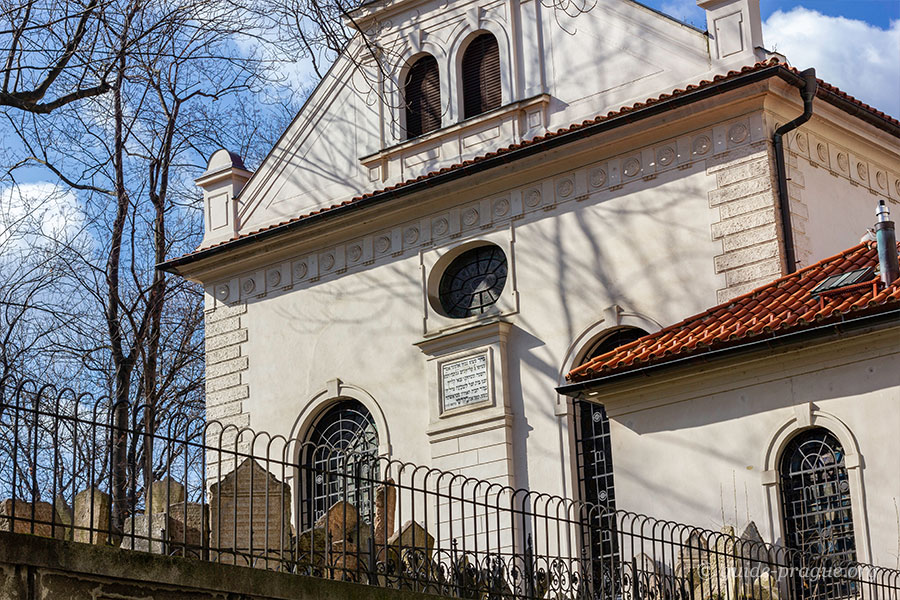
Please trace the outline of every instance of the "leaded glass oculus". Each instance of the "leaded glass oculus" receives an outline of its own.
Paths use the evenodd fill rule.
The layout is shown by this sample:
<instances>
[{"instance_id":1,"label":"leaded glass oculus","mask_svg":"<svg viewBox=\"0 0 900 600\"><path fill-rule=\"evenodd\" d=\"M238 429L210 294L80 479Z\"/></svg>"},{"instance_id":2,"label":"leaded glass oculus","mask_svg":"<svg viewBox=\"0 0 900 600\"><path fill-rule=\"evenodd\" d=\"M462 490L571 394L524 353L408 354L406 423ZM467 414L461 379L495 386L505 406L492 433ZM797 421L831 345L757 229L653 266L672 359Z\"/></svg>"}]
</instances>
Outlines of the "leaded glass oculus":
<instances>
[{"instance_id":1,"label":"leaded glass oculus","mask_svg":"<svg viewBox=\"0 0 900 600\"><path fill-rule=\"evenodd\" d=\"M453 260L442 275L439 286L439 300L445 315L455 318L462 318L483 314L498 300L504 288L507 277L507 262L505 254L497 245L484 245L464 252Z\"/></svg>"}]
</instances>

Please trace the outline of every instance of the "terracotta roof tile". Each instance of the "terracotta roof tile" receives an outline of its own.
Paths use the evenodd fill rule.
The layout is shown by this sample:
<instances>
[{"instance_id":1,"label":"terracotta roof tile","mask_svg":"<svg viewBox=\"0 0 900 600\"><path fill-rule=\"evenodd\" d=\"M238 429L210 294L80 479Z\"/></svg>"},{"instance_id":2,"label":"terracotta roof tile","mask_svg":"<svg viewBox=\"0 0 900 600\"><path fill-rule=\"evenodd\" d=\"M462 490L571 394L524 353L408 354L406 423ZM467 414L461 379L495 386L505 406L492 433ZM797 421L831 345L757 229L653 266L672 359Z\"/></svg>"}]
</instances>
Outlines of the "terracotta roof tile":
<instances>
[{"instance_id":1,"label":"terracotta roof tile","mask_svg":"<svg viewBox=\"0 0 900 600\"><path fill-rule=\"evenodd\" d=\"M873 243L862 243L841 253L756 289L744 295L592 359L568 373L567 379L575 383L691 356L705 351L747 344L764 337L776 337L806 328L844 319L849 315L856 316L886 312L900 307L900 280L885 288L875 274L859 283L813 295L811 291L830 275L878 265L877 249Z\"/></svg>"},{"instance_id":2,"label":"terracotta roof tile","mask_svg":"<svg viewBox=\"0 0 900 600\"><path fill-rule=\"evenodd\" d=\"M322 208L261 228L240 234L211 246L193 251L167 262L178 261L198 253L225 245L240 239L249 237L349 205L385 193L395 191L415 183L427 180L438 175L442 175L485 160L509 153L519 149L615 118L682 95L699 90L714 84L733 79L771 67L777 66L799 75L799 71L795 68L782 64L777 58L773 58L723 74L718 74L710 80L703 80L696 84L692 84L630 106L624 106L619 109L573 125L504 147L469 160L436 170L375 191L368 192L337 204ZM826 82L818 80L820 88L824 89L896 126L900 126L900 121L864 103Z\"/></svg>"}]
</instances>

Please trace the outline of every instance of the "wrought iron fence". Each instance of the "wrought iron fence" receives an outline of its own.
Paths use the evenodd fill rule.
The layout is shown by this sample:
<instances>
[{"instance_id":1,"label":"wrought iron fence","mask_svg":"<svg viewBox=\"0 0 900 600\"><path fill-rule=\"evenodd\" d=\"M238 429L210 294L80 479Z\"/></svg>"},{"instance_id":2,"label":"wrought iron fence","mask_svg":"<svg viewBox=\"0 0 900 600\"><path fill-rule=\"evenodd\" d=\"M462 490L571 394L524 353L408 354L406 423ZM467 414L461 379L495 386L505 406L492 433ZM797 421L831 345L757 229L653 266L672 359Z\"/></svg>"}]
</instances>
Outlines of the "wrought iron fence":
<instances>
[{"instance_id":1,"label":"wrought iron fence","mask_svg":"<svg viewBox=\"0 0 900 600\"><path fill-rule=\"evenodd\" d=\"M253 567L473 599L689 599L702 600L866 598L900 600L900 571L856 563L838 563L763 542L753 529L740 535L728 529L717 532L623 511L612 512L574 500L510 487L380 456L339 452L321 461L323 449L186 413L153 414L148 407L129 407L130 423L114 423L115 408L105 400L26 382L0 380L0 529ZM128 470L117 479L112 472L113 454L125 448ZM601 527L604 544L592 544L591 527ZM309 493L315 487L327 490L328 503ZM126 489L112 484L124 477Z\"/></svg>"}]
</instances>

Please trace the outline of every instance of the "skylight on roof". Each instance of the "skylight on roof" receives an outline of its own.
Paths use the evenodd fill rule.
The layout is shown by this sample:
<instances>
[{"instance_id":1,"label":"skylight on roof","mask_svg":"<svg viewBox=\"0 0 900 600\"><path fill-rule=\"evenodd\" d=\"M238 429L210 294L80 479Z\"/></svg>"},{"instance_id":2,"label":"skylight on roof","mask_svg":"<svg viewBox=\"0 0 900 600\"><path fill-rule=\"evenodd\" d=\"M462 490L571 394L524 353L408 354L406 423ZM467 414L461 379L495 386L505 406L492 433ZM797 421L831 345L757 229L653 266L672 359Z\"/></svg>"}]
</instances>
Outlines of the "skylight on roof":
<instances>
[{"instance_id":1,"label":"skylight on roof","mask_svg":"<svg viewBox=\"0 0 900 600\"><path fill-rule=\"evenodd\" d=\"M817 285L810 293L814 295L848 286L865 281L875 272L871 266L859 269L834 275L828 277Z\"/></svg>"}]
</instances>

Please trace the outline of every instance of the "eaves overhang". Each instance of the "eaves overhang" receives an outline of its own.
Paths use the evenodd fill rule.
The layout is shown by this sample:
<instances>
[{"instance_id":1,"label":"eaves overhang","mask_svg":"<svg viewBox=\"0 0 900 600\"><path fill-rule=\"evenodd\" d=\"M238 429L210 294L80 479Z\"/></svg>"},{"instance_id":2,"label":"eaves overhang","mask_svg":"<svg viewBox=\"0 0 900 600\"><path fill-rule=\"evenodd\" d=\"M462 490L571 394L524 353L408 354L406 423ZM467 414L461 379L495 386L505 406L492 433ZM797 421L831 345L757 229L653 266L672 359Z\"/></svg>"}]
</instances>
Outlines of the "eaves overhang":
<instances>
[{"instance_id":1,"label":"eaves overhang","mask_svg":"<svg viewBox=\"0 0 900 600\"><path fill-rule=\"evenodd\" d=\"M842 339L852 335L880 329L900 326L900 307L889 310L846 318L842 317L837 321L786 333L763 334L752 341L722 348L703 350L678 359L648 365L634 369L602 375L591 379L563 385L556 388L558 394L586 400L601 389L617 384L632 384L652 378L659 381L691 368L703 365L713 366L748 355L785 350L807 344Z\"/></svg>"},{"instance_id":2,"label":"eaves overhang","mask_svg":"<svg viewBox=\"0 0 900 600\"><path fill-rule=\"evenodd\" d=\"M776 76L799 89L806 85L803 77L796 71L779 63L767 66L758 66L746 72L731 74L705 84L664 96L634 108L622 109L616 113L538 137L440 171L331 207L292 220L160 263L156 267L168 273L183 274L180 268L203 261L227 251L250 246L312 225L434 188L575 142L605 133L618 128ZM882 113L878 113L850 100L830 86L820 84L817 97L891 135L900 139L900 122Z\"/></svg>"}]
</instances>

